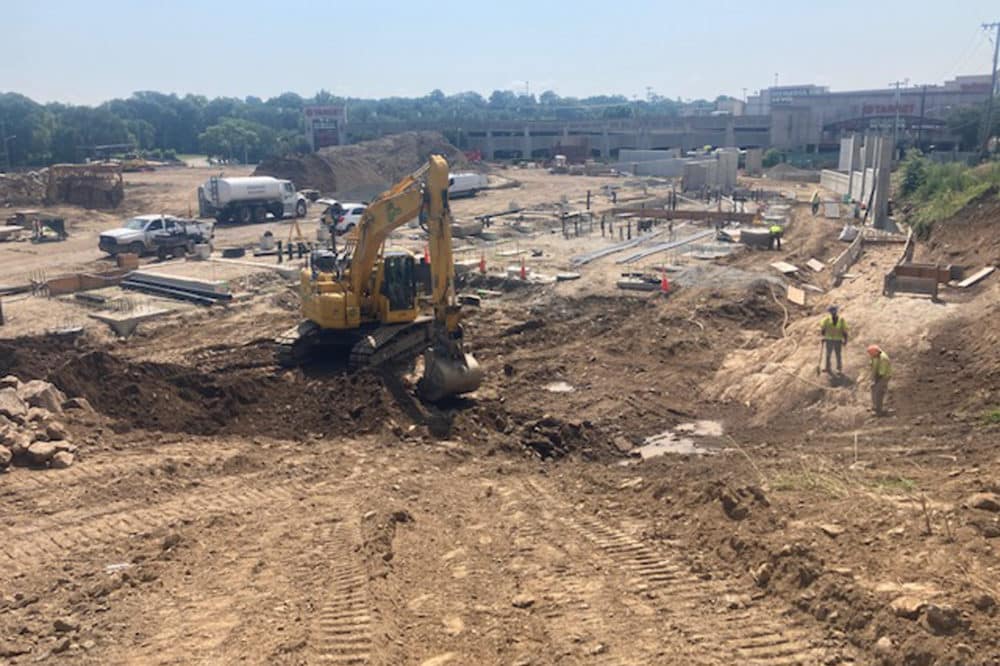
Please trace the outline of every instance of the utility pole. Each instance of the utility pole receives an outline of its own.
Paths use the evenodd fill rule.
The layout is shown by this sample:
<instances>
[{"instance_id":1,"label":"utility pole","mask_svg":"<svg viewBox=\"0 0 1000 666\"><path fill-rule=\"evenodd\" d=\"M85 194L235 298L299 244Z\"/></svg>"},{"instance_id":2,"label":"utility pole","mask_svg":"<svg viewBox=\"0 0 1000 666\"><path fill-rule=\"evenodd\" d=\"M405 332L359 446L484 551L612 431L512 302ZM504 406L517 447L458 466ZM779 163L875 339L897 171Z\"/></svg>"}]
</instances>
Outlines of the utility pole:
<instances>
[{"instance_id":1,"label":"utility pole","mask_svg":"<svg viewBox=\"0 0 1000 666\"><path fill-rule=\"evenodd\" d=\"M983 136L981 148L981 153L982 157L986 157L988 153L988 148L992 127L992 116L994 99L997 93L996 89L997 79L998 55L1000 55L1000 22L994 22L981 24L984 30L995 29L994 42L994 51L992 64L990 89L983 129Z\"/></svg>"},{"instance_id":2,"label":"utility pole","mask_svg":"<svg viewBox=\"0 0 1000 666\"><path fill-rule=\"evenodd\" d=\"M892 161L896 161L897 145L897 139L899 122L901 98L900 87L907 85L909 80L908 78L901 81L892 82L888 85L896 87L895 104L895 117L892 135Z\"/></svg>"},{"instance_id":3,"label":"utility pole","mask_svg":"<svg viewBox=\"0 0 1000 666\"><path fill-rule=\"evenodd\" d=\"M923 85L921 96L920 117L917 135L917 146L918 150L923 151L923 130L925 119L925 107L926 101L927 85Z\"/></svg>"},{"instance_id":4,"label":"utility pole","mask_svg":"<svg viewBox=\"0 0 1000 666\"><path fill-rule=\"evenodd\" d=\"M9 170L12 166L10 158L9 147L9 141L15 139L16 135L7 136L5 122L0 121L0 140L3 144L4 162L4 166L5 170Z\"/></svg>"}]
</instances>

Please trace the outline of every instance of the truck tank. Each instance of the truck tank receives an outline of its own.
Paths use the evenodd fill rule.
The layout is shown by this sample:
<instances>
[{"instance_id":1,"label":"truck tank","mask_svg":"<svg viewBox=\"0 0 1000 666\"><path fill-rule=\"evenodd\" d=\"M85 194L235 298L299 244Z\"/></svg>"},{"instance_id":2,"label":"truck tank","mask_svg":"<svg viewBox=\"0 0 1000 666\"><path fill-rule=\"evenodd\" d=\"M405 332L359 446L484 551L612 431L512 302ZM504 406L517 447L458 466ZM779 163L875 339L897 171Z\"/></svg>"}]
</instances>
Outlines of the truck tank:
<instances>
[{"instance_id":1,"label":"truck tank","mask_svg":"<svg viewBox=\"0 0 1000 666\"><path fill-rule=\"evenodd\" d=\"M282 193L283 181L267 176L243 177L221 178L214 179L217 184L217 194L213 203L217 206L224 206L233 201L262 200L282 200ZM204 188L206 194L212 192L211 181Z\"/></svg>"}]
</instances>

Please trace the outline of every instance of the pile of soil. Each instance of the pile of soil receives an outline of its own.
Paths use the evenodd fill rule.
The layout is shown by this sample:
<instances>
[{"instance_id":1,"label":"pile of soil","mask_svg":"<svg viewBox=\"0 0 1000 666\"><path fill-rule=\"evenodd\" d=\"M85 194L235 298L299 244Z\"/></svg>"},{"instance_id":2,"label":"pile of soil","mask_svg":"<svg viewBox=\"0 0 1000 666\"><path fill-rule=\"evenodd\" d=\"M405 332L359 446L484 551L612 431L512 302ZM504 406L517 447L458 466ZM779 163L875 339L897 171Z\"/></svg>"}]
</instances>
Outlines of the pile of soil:
<instances>
[{"instance_id":1,"label":"pile of soil","mask_svg":"<svg viewBox=\"0 0 1000 666\"><path fill-rule=\"evenodd\" d=\"M23 206L43 205L45 199L47 183L47 170L43 170L20 173L0 174L0 205Z\"/></svg>"},{"instance_id":2,"label":"pile of soil","mask_svg":"<svg viewBox=\"0 0 1000 666\"><path fill-rule=\"evenodd\" d=\"M315 379L300 373L277 374L272 367L239 368L221 372L174 364L130 361L101 350L74 349L72 343L35 337L0 346L0 375L10 373L51 381L70 394L85 397L96 410L115 420L115 430L144 429L204 435L222 433L292 437L314 434L348 436L379 430L387 420L399 412L379 378L370 374L331 373ZM262 348L260 354L274 353Z\"/></svg>"},{"instance_id":3,"label":"pile of soil","mask_svg":"<svg viewBox=\"0 0 1000 666\"><path fill-rule=\"evenodd\" d=\"M444 155L452 167L465 165L464 155L438 132L405 132L355 144L323 148L316 155L290 156L266 160L254 171L255 175L267 175L292 180L298 188L314 188L326 194L335 194L340 198L370 199L424 164L432 153Z\"/></svg>"},{"instance_id":4,"label":"pile of soil","mask_svg":"<svg viewBox=\"0 0 1000 666\"><path fill-rule=\"evenodd\" d=\"M305 154L269 158L263 162L256 168L254 175L266 175L292 181L298 189L314 189L324 193L336 191L337 187L337 182L331 165L316 154Z\"/></svg>"},{"instance_id":5,"label":"pile of soil","mask_svg":"<svg viewBox=\"0 0 1000 666\"><path fill-rule=\"evenodd\" d=\"M988 265L1000 265L1000 199L997 188L991 188L952 217L932 225L927 243L918 245L915 261L924 262L961 265L972 271Z\"/></svg>"}]
</instances>

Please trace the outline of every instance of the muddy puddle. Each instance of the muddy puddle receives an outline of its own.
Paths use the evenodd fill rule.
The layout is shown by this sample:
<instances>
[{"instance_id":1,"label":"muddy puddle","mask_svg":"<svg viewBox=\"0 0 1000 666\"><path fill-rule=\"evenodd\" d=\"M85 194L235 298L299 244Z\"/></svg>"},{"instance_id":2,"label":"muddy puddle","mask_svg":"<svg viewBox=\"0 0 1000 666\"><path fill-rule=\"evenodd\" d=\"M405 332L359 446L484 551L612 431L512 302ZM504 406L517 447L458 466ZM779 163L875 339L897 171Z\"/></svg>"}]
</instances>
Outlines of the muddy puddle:
<instances>
[{"instance_id":1,"label":"muddy puddle","mask_svg":"<svg viewBox=\"0 0 1000 666\"><path fill-rule=\"evenodd\" d=\"M717 439L725 433L721 422L708 420L701 420L693 422L681 424L673 428L646 438L643 444L636 449L640 460L646 460L667 454L688 455L714 455L722 448Z\"/></svg>"}]
</instances>

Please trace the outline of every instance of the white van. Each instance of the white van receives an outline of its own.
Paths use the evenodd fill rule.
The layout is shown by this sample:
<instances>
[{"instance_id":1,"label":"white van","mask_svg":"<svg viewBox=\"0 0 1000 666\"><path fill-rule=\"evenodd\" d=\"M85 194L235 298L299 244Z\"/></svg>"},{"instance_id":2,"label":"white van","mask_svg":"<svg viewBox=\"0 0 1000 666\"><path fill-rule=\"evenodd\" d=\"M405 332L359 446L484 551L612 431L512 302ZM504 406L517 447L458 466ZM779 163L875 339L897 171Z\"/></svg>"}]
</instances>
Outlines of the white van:
<instances>
[{"instance_id":1,"label":"white van","mask_svg":"<svg viewBox=\"0 0 1000 666\"><path fill-rule=\"evenodd\" d=\"M449 198L457 198L465 196L473 196L479 191L488 187L488 179L486 175L472 172L468 173L456 173L450 174L449 181Z\"/></svg>"}]
</instances>

